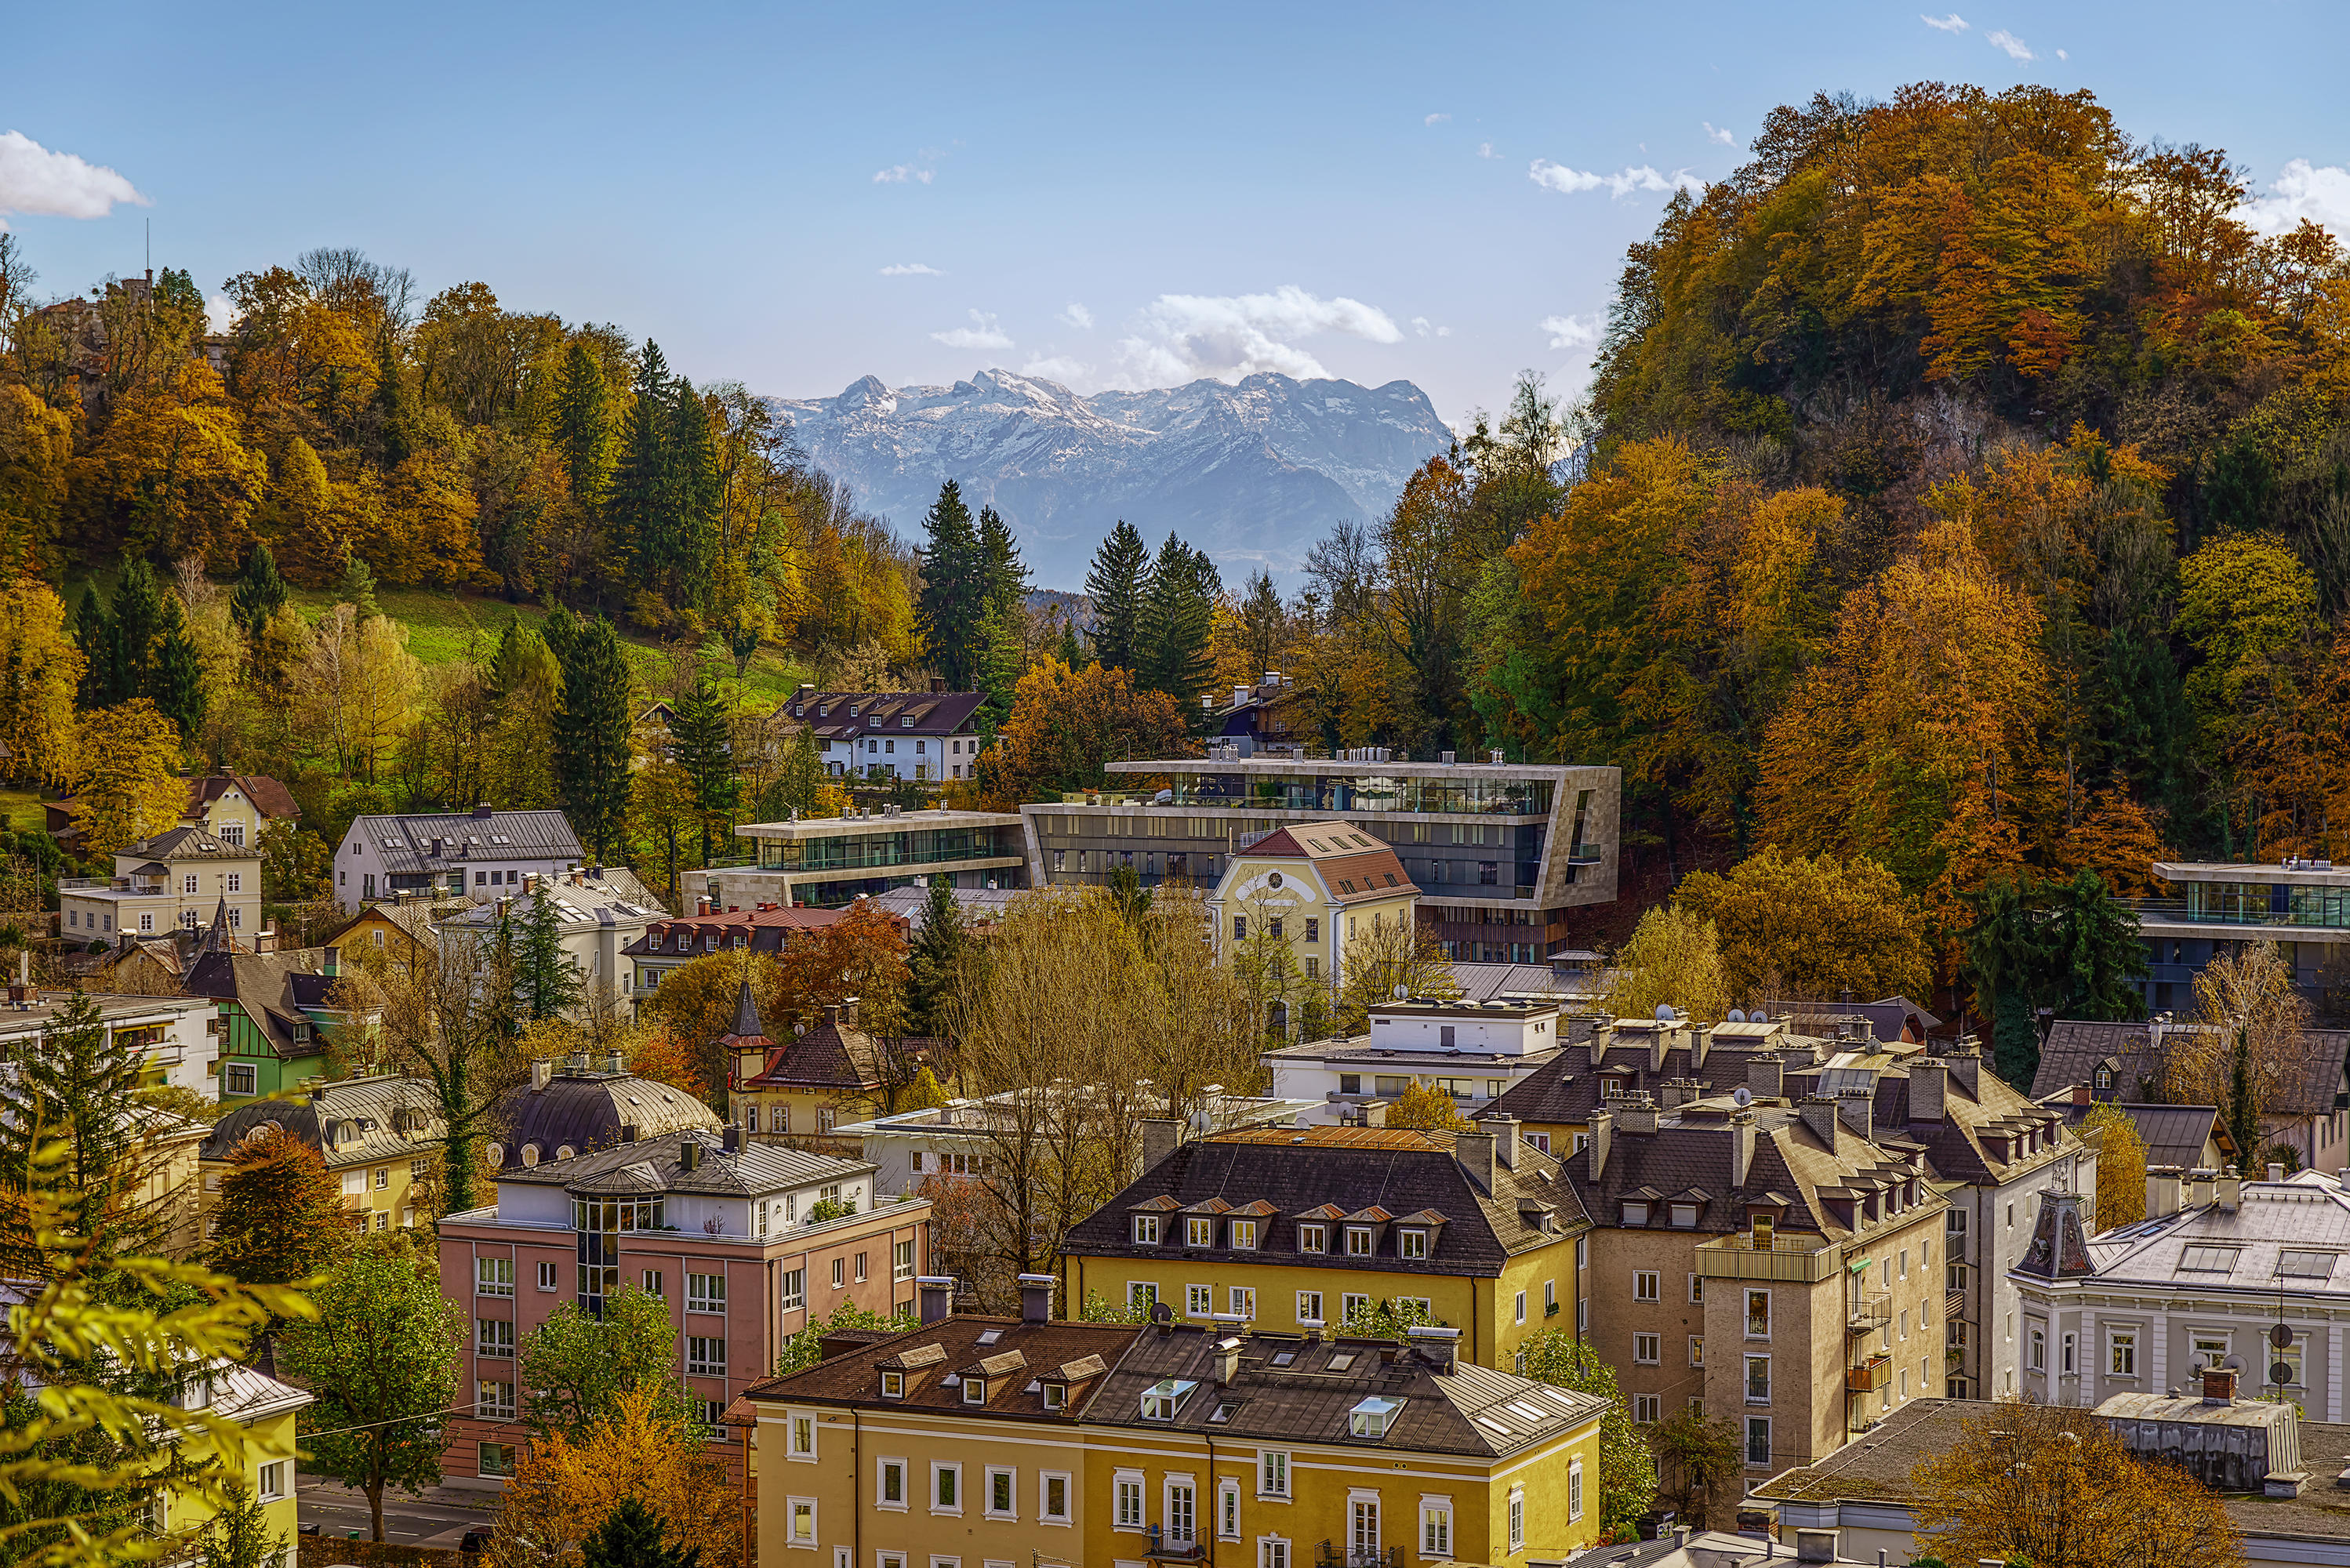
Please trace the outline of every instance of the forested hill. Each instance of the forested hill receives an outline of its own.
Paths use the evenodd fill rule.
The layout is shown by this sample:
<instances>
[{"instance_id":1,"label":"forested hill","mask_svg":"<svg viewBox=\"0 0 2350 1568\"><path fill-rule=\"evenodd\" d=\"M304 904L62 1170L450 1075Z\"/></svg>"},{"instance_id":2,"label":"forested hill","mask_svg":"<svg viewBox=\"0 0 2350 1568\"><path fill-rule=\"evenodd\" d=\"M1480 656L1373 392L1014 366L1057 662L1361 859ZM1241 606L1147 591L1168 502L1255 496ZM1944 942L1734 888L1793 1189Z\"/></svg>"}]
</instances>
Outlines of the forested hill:
<instances>
[{"instance_id":1,"label":"forested hill","mask_svg":"<svg viewBox=\"0 0 2350 1568\"><path fill-rule=\"evenodd\" d=\"M2265 235L2248 223L2246 176L2221 151L2139 140L2090 97L2024 87L2002 94L1922 84L1879 104L1822 97L1771 115L1747 167L1701 197L1678 196L1651 239L1630 251L1592 394L1591 474L1507 553L1517 608L1473 650L1471 701L1491 727L1533 753L1626 764L1634 840L1711 858L1766 843L1877 858L1950 919L1963 891L2010 867L2122 873L2165 845L2237 856L2350 850L2349 643L2340 640L2350 572L2350 284L2336 242L2313 224Z\"/></svg>"}]
</instances>

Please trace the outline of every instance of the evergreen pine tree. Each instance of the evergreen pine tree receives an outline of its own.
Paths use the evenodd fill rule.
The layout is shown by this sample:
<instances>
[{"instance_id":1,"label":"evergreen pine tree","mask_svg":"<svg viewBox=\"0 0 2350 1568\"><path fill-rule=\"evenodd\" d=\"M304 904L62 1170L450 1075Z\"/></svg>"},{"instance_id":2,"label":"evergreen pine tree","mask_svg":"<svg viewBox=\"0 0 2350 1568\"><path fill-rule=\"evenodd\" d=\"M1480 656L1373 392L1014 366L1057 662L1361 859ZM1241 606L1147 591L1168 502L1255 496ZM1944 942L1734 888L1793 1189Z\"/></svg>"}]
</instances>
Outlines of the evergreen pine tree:
<instances>
[{"instance_id":1,"label":"evergreen pine tree","mask_svg":"<svg viewBox=\"0 0 2350 1568\"><path fill-rule=\"evenodd\" d=\"M560 1017L578 1002L583 988L576 968L562 946L560 922L554 898L543 882L529 901L515 950L515 1002L521 1020L540 1021Z\"/></svg>"},{"instance_id":2,"label":"evergreen pine tree","mask_svg":"<svg viewBox=\"0 0 2350 1568\"><path fill-rule=\"evenodd\" d=\"M567 651L557 650L563 676L563 694L554 727L557 782L572 827L598 863L619 843L630 798L632 751L629 669L616 631L608 619L600 617L567 639Z\"/></svg>"},{"instance_id":3,"label":"evergreen pine tree","mask_svg":"<svg viewBox=\"0 0 2350 1568\"><path fill-rule=\"evenodd\" d=\"M702 863L708 866L714 853L713 836L718 831L732 831L732 815L741 796L734 766L728 714L712 682L705 674L697 676L693 689L675 706L670 729L670 755L692 781L694 803L701 820Z\"/></svg>"},{"instance_id":4,"label":"evergreen pine tree","mask_svg":"<svg viewBox=\"0 0 2350 1568\"><path fill-rule=\"evenodd\" d=\"M672 384L667 441L672 485L672 511L663 543L662 580L676 602L706 611L710 607L722 496L717 455L708 407L685 378L680 376Z\"/></svg>"},{"instance_id":5,"label":"evergreen pine tree","mask_svg":"<svg viewBox=\"0 0 2350 1568\"><path fill-rule=\"evenodd\" d=\"M109 705L151 693L156 635L161 631L161 595L154 574L143 557L132 557L126 565L113 601L113 660Z\"/></svg>"},{"instance_id":6,"label":"evergreen pine tree","mask_svg":"<svg viewBox=\"0 0 2350 1568\"><path fill-rule=\"evenodd\" d=\"M938 499L924 518L926 539L921 554L921 583L917 600L918 619L931 661L952 691L971 690L978 624L985 607L986 571L972 515L953 479L943 483Z\"/></svg>"},{"instance_id":7,"label":"evergreen pine tree","mask_svg":"<svg viewBox=\"0 0 2350 1568\"><path fill-rule=\"evenodd\" d=\"M978 518L976 543L986 602L1013 610L1019 608L1029 588L1028 573L1010 527L992 507L983 507Z\"/></svg>"},{"instance_id":8,"label":"evergreen pine tree","mask_svg":"<svg viewBox=\"0 0 2350 1568\"><path fill-rule=\"evenodd\" d=\"M650 587L657 580L674 510L669 449L668 370L658 345L648 338L641 355L618 465L610 480L605 509L608 543L613 558L628 565L628 579L637 587Z\"/></svg>"},{"instance_id":9,"label":"evergreen pine tree","mask_svg":"<svg viewBox=\"0 0 2350 1568\"><path fill-rule=\"evenodd\" d=\"M972 687L986 696L981 711L983 750L1010 716L1018 681L1024 671L1022 646L1008 622L1009 615L1018 613L1015 607L998 601L988 603L975 639Z\"/></svg>"},{"instance_id":10,"label":"evergreen pine tree","mask_svg":"<svg viewBox=\"0 0 2350 1568\"><path fill-rule=\"evenodd\" d=\"M55 1140L67 1151L62 1181L68 1232L89 1242L96 1258L161 1255L167 1249L184 1189L146 1198L141 1192L164 1158L148 1140L154 1115L139 1098L145 1054L133 1031L111 1031L89 995L76 990L44 1030L36 1047L16 1054L7 1115L0 1117L0 1199L26 1191L36 1148ZM0 1200L0 1268L13 1280L44 1279L49 1263L25 1227L26 1212L21 1201Z\"/></svg>"},{"instance_id":11,"label":"evergreen pine tree","mask_svg":"<svg viewBox=\"0 0 2350 1568\"><path fill-rule=\"evenodd\" d=\"M948 877L933 877L923 910L922 923L909 950L908 1024L913 1032L935 1037L946 1035L951 1021L948 1011L962 961L973 940L961 904L953 897Z\"/></svg>"},{"instance_id":12,"label":"evergreen pine tree","mask_svg":"<svg viewBox=\"0 0 2350 1568\"><path fill-rule=\"evenodd\" d=\"M265 1511L253 1490L241 1476L227 1481L224 1504L205 1524L199 1535L201 1568L266 1568L284 1560L287 1546L286 1537L270 1533Z\"/></svg>"},{"instance_id":13,"label":"evergreen pine tree","mask_svg":"<svg viewBox=\"0 0 2350 1568\"><path fill-rule=\"evenodd\" d=\"M336 589L337 602L353 605L358 618L362 620L382 615L375 597L376 580L365 561L355 554L347 558L343 573Z\"/></svg>"},{"instance_id":14,"label":"evergreen pine tree","mask_svg":"<svg viewBox=\"0 0 2350 1568\"><path fill-rule=\"evenodd\" d=\"M1202 714L1199 701L1213 678L1212 636L1215 607L1221 589L1220 576L1205 554L1187 547L1170 534L1154 563L1144 601L1138 650L1138 685L1172 696L1196 731Z\"/></svg>"},{"instance_id":15,"label":"evergreen pine tree","mask_svg":"<svg viewBox=\"0 0 2350 1568\"><path fill-rule=\"evenodd\" d=\"M1062 619L1060 635L1054 655L1059 661L1073 670L1080 670L1086 666L1085 655L1077 635L1074 616L1065 615Z\"/></svg>"},{"instance_id":16,"label":"evergreen pine tree","mask_svg":"<svg viewBox=\"0 0 2350 1568\"><path fill-rule=\"evenodd\" d=\"M1261 566L1250 577L1238 614L1251 664L1248 674L1252 680L1260 678L1264 671L1274 669L1289 639L1289 616L1268 570Z\"/></svg>"},{"instance_id":17,"label":"evergreen pine tree","mask_svg":"<svg viewBox=\"0 0 2350 1568\"><path fill-rule=\"evenodd\" d=\"M77 609L74 636L85 659L85 670L76 692L76 706L85 710L106 707L116 701L118 639L114 625L94 583L86 586Z\"/></svg>"},{"instance_id":18,"label":"evergreen pine tree","mask_svg":"<svg viewBox=\"0 0 2350 1568\"><path fill-rule=\"evenodd\" d=\"M274 564L274 556L265 544L255 542L232 593L232 614L248 639L258 640L272 616L287 602L289 590Z\"/></svg>"},{"instance_id":19,"label":"evergreen pine tree","mask_svg":"<svg viewBox=\"0 0 2350 1568\"><path fill-rule=\"evenodd\" d=\"M158 639L148 695L179 730L183 742L192 743L203 724L206 708L200 659L176 597L168 595L162 599Z\"/></svg>"},{"instance_id":20,"label":"evergreen pine tree","mask_svg":"<svg viewBox=\"0 0 2350 1568\"><path fill-rule=\"evenodd\" d=\"M554 443L561 457L574 500L592 517L602 506L613 470L611 400L600 358L585 339L574 338L566 350L556 402Z\"/></svg>"},{"instance_id":21,"label":"evergreen pine tree","mask_svg":"<svg viewBox=\"0 0 2350 1568\"><path fill-rule=\"evenodd\" d=\"M811 727L802 725L795 729L784 753L775 790L775 801L785 815L795 811L805 816L815 810L827 774L815 744Z\"/></svg>"},{"instance_id":22,"label":"evergreen pine tree","mask_svg":"<svg viewBox=\"0 0 2350 1568\"><path fill-rule=\"evenodd\" d=\"M1086 582L1095 615L1090 639L1096 659L1106 668L1135 670L1142 607L1149 587L1149 553L1138 531L1121 518L1096 553Z\"/></svg>"},{"instance_id":23,"label":"evergreen pine tree","mask_svg":"<svg viewBox=\"0 0 2350 1568\"><path fill-rule=\"evenodd\" d=\"M379 348L378 382L369 410L385 470L397 468L410 454L409 416L400 363L392 337L388 333Z\"/></svg>"},{"instance_id":24,"label":"evergreen pine tree","mask_svg":"<svg viewBox=\"0 0 2350 1568\"><path fill-rule=\"evenodd\" d=\"M698 1568L700 1547L680 1548L664 1543L665 1522L633 1494L624 1497L598 1528L582 1541L580 1547L582 1568Z\"/></svg>"}]
</instances>

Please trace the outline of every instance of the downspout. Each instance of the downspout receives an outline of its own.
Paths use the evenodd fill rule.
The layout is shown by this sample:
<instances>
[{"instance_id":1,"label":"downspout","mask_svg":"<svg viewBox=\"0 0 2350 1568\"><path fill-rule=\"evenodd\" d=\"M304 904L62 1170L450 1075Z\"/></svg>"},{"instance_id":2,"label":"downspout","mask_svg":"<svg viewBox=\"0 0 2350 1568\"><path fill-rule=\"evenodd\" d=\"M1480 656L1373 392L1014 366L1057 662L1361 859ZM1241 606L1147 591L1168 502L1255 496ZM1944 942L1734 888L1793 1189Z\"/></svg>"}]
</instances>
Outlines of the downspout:
<instances>
[{"instance_id":1,"label":"downspout","mask_svg":"<svg viewBox=\"0 0 2350 1568\"><path fill-rule=\"evenodd\" d=\"M862 1502L861 1408L852 1405L852 1454L853 1465L851 1481L852 1498L856 1500L852 1509L853 1563L862 1563L861 1538L862 1517L866 1505ZM754 1561L746 1555L746 1562Z\"/></svg>"},{"instance_id":2,"label":"downspout","mask_svg":"<svg viewBox=\"0 0 2350 1568\"><path fill-rule=\"evenodd\" d=\"M1206 1446L1208 1460L1206 1467L1211 1498L1211 1516L1206 1561L1209 1568L1215 1568L1217 1542L1221 1536L1221 1481L1215 1469L1216 1459L1212 1435L1203 1431L1202 1436Z\"/></svg>"}]
</instances>

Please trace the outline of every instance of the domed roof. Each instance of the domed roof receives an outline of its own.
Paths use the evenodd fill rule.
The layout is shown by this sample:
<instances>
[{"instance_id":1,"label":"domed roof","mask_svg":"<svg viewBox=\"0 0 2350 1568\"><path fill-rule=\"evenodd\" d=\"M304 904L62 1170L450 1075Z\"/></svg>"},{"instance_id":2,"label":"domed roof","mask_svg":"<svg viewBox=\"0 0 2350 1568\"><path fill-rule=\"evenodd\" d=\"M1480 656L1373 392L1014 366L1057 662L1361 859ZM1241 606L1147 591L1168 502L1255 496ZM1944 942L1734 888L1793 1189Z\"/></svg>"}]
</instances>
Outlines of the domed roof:
<instances>
[{"instance_id":1,"label":"domed roof","mask_svg":"<svg viewBox=\"0 0 2350 1568\"><path fill-rule=\"evenodd\" d=\"M524 1085L507 1093L491 1119L490 1137L501 1146L499 1163L523 1163L522 1151L533 1147L543 1159L612 1147L624 1142L622 1128L632 1128L639 1141L694 1128L717 1130L724 1125L710 1107L682 1089L626 1073L574 1072L552 1074L543 1085Z\"/></svg>"}]
</instances>

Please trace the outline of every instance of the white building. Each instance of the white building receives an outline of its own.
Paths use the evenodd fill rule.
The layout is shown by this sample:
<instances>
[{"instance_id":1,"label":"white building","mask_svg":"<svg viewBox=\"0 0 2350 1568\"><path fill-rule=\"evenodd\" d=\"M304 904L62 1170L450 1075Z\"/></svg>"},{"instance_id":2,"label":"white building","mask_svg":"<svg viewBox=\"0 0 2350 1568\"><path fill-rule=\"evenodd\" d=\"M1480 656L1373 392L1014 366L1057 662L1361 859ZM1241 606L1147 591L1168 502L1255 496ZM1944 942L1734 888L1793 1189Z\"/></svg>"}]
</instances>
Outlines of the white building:
<instances>
[{"instance_id":1,"label":"white building","mask_svg":"<svg viewBox=\"0 0 2350 1568\"><path fill-rule=\"evenodd\" d=\"M781 722L809 726L821 760L832 776L871 780L903 779L929 783L972 779L980 746L976 722L984 694L944 691L941 682L927 692L825 692L805 684L773 717Z\"/></svg>"},{"instance_id":2,"label":"white building","mask_svg":"<svg viewBox=\"0 0 2350 1568\"><path fill-rule=\"evenodd\" d=\"M464 895L481 898L520 892L525 876L556 874L579 868L585 857L579 842L562 812L550 810L502 811L480 805L468 813L365 815L356 818L342 837L335 855L334 895L342 912L349 915L367 904L403 894Z\"/></svg>"},{"instance_id":3,"label":"white building","mask_svg":"<svg viewBox=\"0 0 2350 1568\"><path fill-rule=\"evenodd\" d=\"M614 867L595 877L578 869L557 875L526 874L515 894L481 899L435 923L433 929L442 942L485 943L503 917L510 920L518 941L540 898L550 900L556 914L560 944L582 986L579 1006L584 1008L599 987L618 995L628 991L631 966L621 951L639 940L652 923L670 919L668 912L630 871Z\"/></svg>"},{"instance_id":4,"label":"white building","mask_svg":"<svg viewBox=\"0 0 2350 1568\"><path fill-rule=\"evenodd\" d=\"M146 1082L183 1087L209 1101L218 1100L218 1042L211 1024L216 1010L210 998L88 993L112 1039L140 1050ZM15 1063L37 1049L42 1033L55 1027L60 1013L72 1000L73 992L10 987L11 993L23 990L25 999L0 1003L0 1065Z\"/></svg>"},{"instance_id":5,"label":"white building","mask_svg":"<svg viewBox=\"0 0 2350 1568\"><path fill-rule=\"evenodd\" d=\"M2042 1204L2027 1256L2011 1272L2019 1297L2020 1395L2053 1403L2095 1406L2115 1395L2162 1395L2234 1358L2246 1392L2291 1398L2312 1420L2342 1422L2350 1407L2345 1370L2350 1362L2350 1196L2337 1176L2303 1171L2289 1179L2273 1164L2262 1180L2207 1170L2148 1168L2147 1220L2091 1236L2083 1202L2068 1195L2053 1195ZM2290 1334L2289 1344L2274 1342L2280 1326Z\"/></svg>"},{"instance_id":6,"label":"white building","mask_svg":"<svg viewBox=\"0 0 2350 1568\"><path fill-rule=\"evenodd\" d=\"M1485 1002L1412 1000L1371 1009L1367 1033L1279 1046L1263 1054L1275 1099L1311 1103L1313 1121L1326 1125L1362 1120L1367 1106L1394 1100L1417 1080L1452 1094L1465 1117L1557 1057L1564 1027L1562 1009L1555 1002L1519 999Z\"/></svg>"},{"instance_id":7,"label":"white building","mask_svg":"<svg viewBox=\"0 0 2350 1568\"><path fill-rule=\"evenodd\" d=\"M202 828L182 826L130 845L114 855L114 875L109 878L60 878L60 933L68 943L101 942L111 947L120 936L149 937L197 928L224 908L230 929L250 933L261 929L261 862L255 849L230 846Z\"/></svg>"}]
</instances>

